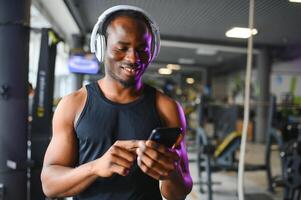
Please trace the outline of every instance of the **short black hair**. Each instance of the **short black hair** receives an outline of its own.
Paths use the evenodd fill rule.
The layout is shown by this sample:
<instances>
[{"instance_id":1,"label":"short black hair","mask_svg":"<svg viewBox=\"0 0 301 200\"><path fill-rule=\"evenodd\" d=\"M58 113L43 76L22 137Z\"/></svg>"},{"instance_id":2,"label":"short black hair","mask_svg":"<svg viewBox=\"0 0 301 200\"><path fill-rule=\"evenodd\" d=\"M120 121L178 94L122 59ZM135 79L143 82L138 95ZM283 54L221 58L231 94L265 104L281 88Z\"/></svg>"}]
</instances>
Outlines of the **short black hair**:
<instances>
[{"instance_id":1,"label":"short black hair","mask_svg":"<svg viewBox=\"0 0 301 200\"><path fill-rule=\"evenodd\" d=\"M107 38L107 29L108 27L111 23L114 20L118 17L122 16L126 16L136 20L140 20L143 21L149 30L152 36L153 36L152 29L149 21L147 17L142 13L138 11L132 10L119 10L121 11L117 11L109 15L105 20L103 24L101 34L105 36L106 40Z\"/></svg>"}]
</instances>

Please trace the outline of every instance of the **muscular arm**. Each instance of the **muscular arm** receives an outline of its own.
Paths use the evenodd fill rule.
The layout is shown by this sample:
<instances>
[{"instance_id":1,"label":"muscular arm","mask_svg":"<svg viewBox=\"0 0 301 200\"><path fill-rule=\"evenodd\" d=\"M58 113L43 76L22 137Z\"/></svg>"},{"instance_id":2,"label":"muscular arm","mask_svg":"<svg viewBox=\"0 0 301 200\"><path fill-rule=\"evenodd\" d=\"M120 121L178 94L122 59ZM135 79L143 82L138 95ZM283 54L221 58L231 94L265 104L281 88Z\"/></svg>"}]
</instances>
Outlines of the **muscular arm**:
<instances>
[{"instance_id":1,"label":"muscular arm","mask_svg":"<svg viewBox=\"0 0 301 200\"><path fill-rule=\"evenodd\" d=\"M83 190L93 182L98 177L92 173L92 163L88 163L84 165L74 168L78 158L77 145L74 129L74 120L76 116L79 105L82 107L85 97L84 91L80 91L64 98L59 104L55 112L53 119L53 135L45 155L43 167L41 175L43 190L46 196L53 197L71 196L78 193Z\"/></svg>"},{"instance_id":2,"label":"muscular arm","mask_svg":"<svg viewBox=\"0 0 301 200\"><path fill-rule=\"evenodd\" d=\"M82 110L83 104L85 101L85 91L79 91L81 92L65 97L60 103L54 115L53 122L53 136L45 155L41 178L43 190L47 197L60 197L73 196L78 194L84 190L99 177L110 177L115 173L124 176L126 176L136 157L135 153L131 151L137 147L137 141L116 141L107 151L103 156L95 160L76 167L75 167L78 157L78 153L76 135L74 129L74 120L78 114L78 109Z\"/></svg>"},{"instance_id":3,"label":"muscular arm","mask_svg":"<svg viewBox=\"0 0 301 200\"><path fill-rule=\"evenodd\" d=\"M185 199L186 195L189 194L192 188L192 179L190 175L188 163L188 158L186 150L184 143L185 137L184 137L179 148L177 152L180 158L178 165L167 180L162 180L161 191L162 195L167 199L170 200ZM158 93L157 102L157 106L161 117L165 123L165 126L170 127L182 127L184 131L186 128L186 123L184 113L181 106L179 104L167 97L162 94Z\"/></svg>"}]
</instances>

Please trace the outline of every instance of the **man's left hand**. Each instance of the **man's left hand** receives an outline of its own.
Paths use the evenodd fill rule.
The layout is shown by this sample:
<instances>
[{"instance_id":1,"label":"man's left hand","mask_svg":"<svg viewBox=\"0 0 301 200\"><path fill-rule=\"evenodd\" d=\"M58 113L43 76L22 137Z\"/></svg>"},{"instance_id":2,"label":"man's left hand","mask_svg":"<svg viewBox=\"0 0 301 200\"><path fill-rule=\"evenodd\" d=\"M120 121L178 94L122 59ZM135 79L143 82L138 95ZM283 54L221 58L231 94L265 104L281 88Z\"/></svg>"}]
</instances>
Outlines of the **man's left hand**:
<instances>
[{"instance_id":1,"label":"man's left hand","mask_svg":"<svg viewBox=\"0 0 301 200\"><path fill-rule=\"evenodd\" d=\"M170 149L160 144L150 140L149 140L145 142L140 141L136 152L138 156L137 158L137 162L142 171L155 179L160 180L164 180L169 178L172 172L173 172L177 169L179 164L180 156L176 150L177 149Z\"/></svg>"}]
</instances>

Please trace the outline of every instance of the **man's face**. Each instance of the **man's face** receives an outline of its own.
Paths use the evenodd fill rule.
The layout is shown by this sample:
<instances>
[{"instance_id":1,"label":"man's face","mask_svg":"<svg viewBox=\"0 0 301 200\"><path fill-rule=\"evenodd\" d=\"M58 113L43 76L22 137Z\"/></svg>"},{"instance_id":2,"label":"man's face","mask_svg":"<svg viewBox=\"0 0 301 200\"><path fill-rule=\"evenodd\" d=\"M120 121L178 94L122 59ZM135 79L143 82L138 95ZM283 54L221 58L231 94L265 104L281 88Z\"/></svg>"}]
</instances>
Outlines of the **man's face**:
<instances>
[{"instance_id":1,"label":"man's face","mask_svg":"<svg viewBox=\"0 0 301 200\"><path fill-rule=\"evenodd\" d=\"M120 16L113 20L108 27L107 32L108 33L107 40L107 46L105 60L106 75L108 75L112 78L120 83L125 87L132 87L141 81L142 74L143 74L149 63L151 58L151 44L152 36L144 22L140 20L136 20L129 17L124 16Z\"/></svg>"}]
</instances>

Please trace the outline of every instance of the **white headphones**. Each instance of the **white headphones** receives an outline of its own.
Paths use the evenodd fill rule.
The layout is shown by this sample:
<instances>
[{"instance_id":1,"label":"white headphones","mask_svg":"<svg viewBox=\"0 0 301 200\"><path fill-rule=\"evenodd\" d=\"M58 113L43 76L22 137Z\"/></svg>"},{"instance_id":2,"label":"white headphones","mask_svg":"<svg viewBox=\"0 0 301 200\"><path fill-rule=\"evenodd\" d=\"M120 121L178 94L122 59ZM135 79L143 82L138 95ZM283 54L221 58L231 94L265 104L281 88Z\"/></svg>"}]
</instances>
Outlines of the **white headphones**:
<instances>
[{"instance_id":1,"label":"white headphones","mask_svg":"<svg viewBox=\"0 0 301 200\"><path fill-rule=\"evenodd\" d=\"M95 54L99 62L104 62L104 56L106 48L106 45L105 36L101 34L103 26L104 23L109 16L114 13L120 11L125 10L129 10L136 11L144 15L147 20L148 21L151 28L153 38L152 43L152 54L151 61L155 59L159 52L160 48L160 35L159 28L156 23L153 19L147 12L140 8L134 6L124 5L119 5L110 8L104 11L99 17L97 22L94 27L91 35L90 46L91 52ZM100 34L98 31L100 28Z\"/></svg>"}]
</instances>

